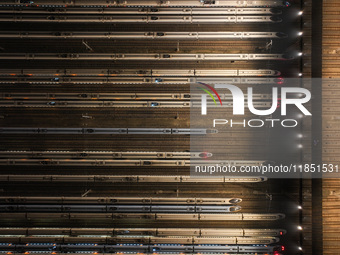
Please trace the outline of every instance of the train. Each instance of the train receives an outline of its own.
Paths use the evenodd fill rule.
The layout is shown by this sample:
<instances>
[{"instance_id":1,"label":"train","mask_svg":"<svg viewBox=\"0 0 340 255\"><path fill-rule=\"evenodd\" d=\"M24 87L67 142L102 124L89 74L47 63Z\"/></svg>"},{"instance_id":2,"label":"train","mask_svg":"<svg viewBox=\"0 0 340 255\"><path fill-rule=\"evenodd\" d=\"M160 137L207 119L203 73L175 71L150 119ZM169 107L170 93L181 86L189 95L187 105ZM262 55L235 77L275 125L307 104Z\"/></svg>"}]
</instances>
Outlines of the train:
<instances>
[{"instance_id":1,"label":"train","mask_svg":"<svg viewBox=\"0 0 340 255\"><path fill-rule=\"evenodd\" d=\"M82 99L80 100L88 99L95 100L99 99L108 100L151 100L149 99L158 100L188 100L192 99L196 100L200 100L201 94L179 93L24 93L15 92L11 93L0 93L0 100L23 99L27 100L30 99L48 99L59 100L64 99L71 100ZM256 100L263 100L272 99L272 94L253 94L252 98ZM232 95L225 93L220 93L219 95L221 99L233 99Z\"/></svg>"},{"instance_id":2,"label":"train","mask_svg":"<svg viewBox=\"0 0 340 255\"><path fill-rule=\"evenodd\" d=\"M232 61L239 60L285 60L292 59L292 57L286 54L264 54L266 53L258 54L202 54L186 54L176 53L172 54L158 53L153 54L131 53L122 54L122 53L113 54L101 53L0 53L0 59L15 60L84 60L89 61L108 60L113 61L111 60L124 61L128 60L139 61L199 61L197 60L205 61L224 61L228 60Z\"/></svg>"},{"instance_id":3,"label":"train","mask_svg":"<svg viewBox=\"0 0 340 255\"><path fill-rule=\"evenodd\" d=\"M45 251L47 252L41 251L30 251L29 253L33 255L67 255L71 253L57 252L55 251L51 252ZM268 255L268 253L263 253L255 252L257 253L251 252L253 253L246 252L248 253L236 253L239 255ZM0 249L0 254L2 254L21 255L25 253L17 252L1 251ZM135 255L139 255L142 253L127 252L121 252L118 254L126 254ZM114 255L118 253L101 253L95 252L95 254L100 255ZM88 252L77 252L77 255L87 255L90 253ZM174 252L175 253L171 253L171 255L182 255L182 253L178 253ZM209 253L209 255L222 255L219 253ZM275 250L275 255L282 255L282 254L276 251ZM147 255L151 255L155 253L143 253L143 254ZM185 253L188 255L195 255L195 253ZM170 255L170 253L159 253L161 254L165 254ZM206 253L202 253L200 254L204 254Z\"/></svg>"},{"instance_id":4,"label":"train","mask_svg":"<svg viewBox=\"0 0 340 255\"><path fill-rule=\"evenodd\" d=\"M166 77L162 76L156 77L99 77L83 76L67 77L39 76L21 77L17 76L1 77L0 75L0 84L18 84L25 83L23 84L43 85L76 84L129 84L133 85L138 84L151 84L156 85L163 84L183 84L187 85L200 82L209 83L221 83L244 84L283 84L283 78L261 78L255 77L249 78L245 78L211 77L197 77L193 78L189 77Z\"/></svg>"},{"instance_id":5,"label":"train","mask_svg":"<svg viewBox=\"0 0 340 255\"><path fill-rule=\"evenodd\" d=\"M49 7L28 7L24 8L20 7L4 7L0 10L0 14L3 13L7 14L11 13L18 14L45 14L43 13L52 14L83 14L90 15L94 14L105 15L122 15L120 14L129 15L149 15L153 14L162 15L232 15L247 15L252 14L257 15L274 14L272 15L282 14L282 11L280 9L272 8L225 8L217 7L209 8L199 7L193 8L189 7L183 8L178 8L174 7L168 8L164 7L152 8L137 8L133 7L125 8L121 8L117 7L113 8L79 8L75 7L59 8L47 8Z\"/></svg>"},{"instance_id":6,"label":"train","mask_svg":"<svg viewBox=\"0 0 340 255\"><path fill-rule=\"evenodd\" d=\"M195 128L37 128L33 128L25 127L27 128L11 127L2 127L0 130L0 134L62 134L118 134L120 135L125 134L140 135L138 134L147 135L153 135L157 134L164 135L164 134L171 135L201 135L217 133L219 132L215 129Z\"/></svg>"},{"instance_id":7,"label":"train","mask_svg":"<svg viewBox=\"0 0 340 255\"><path fill-rule=\"evenodd\" d=\"M0 99L51 99L55 100L62 99L89 99L94 100L98 99L109 100L148 100L152 99L157 100L190 100L191 96L190 93L19 93L13 92L15 93L0 93ZM254 95L254 98L265 98L269 95L260 96L263 94ZM223 98L227 97L231 98L230 95L226 94L226 97L223 93ZM198 97L201 95L197 95Z\"/></svg>"},{"instance_id":8,"label":"train","mask_svg":"<svg viewBox=\"0 0 340 255\"><path fill-rule=\"evenodd\" d=\"M37 107L41 108L52 107L78 107L89 108L93 107L122 108L126 107L133 108L147 107L168 108L187 108L192 107L197 108L201 107L200 101L192 101L194 102L186 101L165 101L161 100L157 101L153 100L142 100L144 101L134 100L125 101L123 100L115 101L93 100L86 100L88 101L80 100L60 100L56 101L46 100L4 100L0 101L0 107ZM264 101L254 101L252 105L256 108L269 108L272 106L272 102L268 100ZM22 132L18 129L12 129L0 128L0 132L15 132L19 133ZM59 131L51 129L40 129L36 131L39 133L41 132L58 133ZM115 134L119 132L113 131L102 131L102 130L96 133ZM215 106L211 99L208 99L207 106L211 107ZM225 102L223 107L233 107L232 102ZM197 133L197 134L202 132L197 130L192 129L192 134ZM183 129L180 129L182 134L190 134L190 132L183 131ZM69 132L80 133L74 130L68 129L69 130L65 133ZM93 129L88 129L88 133L94 132ZM131 132L136 134L136 131L135 131ZM177 130L173 131L177 133Z\"/></svg>"},{"instance_id":9,"label":"train","mask_svg":"<svg viewBox=\"0 0 340 255\"><path fill-rule=\"evenodd\" d=\"M132 101L114 101L92 100L85 101L83 100L76 100L78 101L70 100L67 101L63 100L54 101L48 100L39 100L41 101L33 100L5 100L0 102L0 107L46 107L79 107L88 108L95 107L93 108L102 107L117 107L121 108L128 107L132 108L139 107L177 108L186 108L191 107L191 103L186 101L162 101L146 100L140 101L136 100ZM265 107L270 107L270 103L263 102L259 103L254 102L254 106L258 108ZM37 132L45 132L44 129ZM118 132L113 131L112 134L116 133ZM226 107L232 107L227 105L226 105ZM90 130L89 132L95 132ZM52 132L51 130L47 132ZM0 133L2 132L0 129Z\"/></svg>"},{"instance_id":10,"label":"train","mask_svg":"<svg viewBox=\"0 0 340 255\"><path fill-rule=\"evenodd\" d=\"M0 16L0 22L40 22L63 23L95 22L100 23L135 23L158 24L214 24L218 23L222 24L229 23L277 23L282 22L282 19L276 15L275 16L263 15L242 15L236 16L214 15L214 16L207 14L205 16L201 15L154 15L124 15L126 16L118 15L93 15L89 16L85 15L71 15L73 16L54 14L56 15L19 15L14 14L10 15Z\"/></svg>"},{"instance_id":11,"label":"train","mask_svg":"<svg viewBox=\"0 0 340 255\"><path fill-rule=\"evenodd\" d=\"M123 76L134 77L158 77L163 76L167 77L176 76L186 76L190 77L209 76L219 76L223 77L234 76L256 76L254 77L280 76L281 72L277 70L265 69L260 69L248 70L238 69L234 70L230 69L221 70L197 69L124 69L97 69L92 69L0 69L0 78L7 77L23 76L28 78L31 77L42 77L46 76L57 77L61 76L72 77L78 77L76 76L87 77L96 76L101 77L105 76L112 77L119 77Z\"/></svg>"},{"instance_id":12,"label":"train","mask_svg":"<svg viewBox=\"0 0 340 255\"><path fill-rule=\"evenodd\" d=\"M249 161L239 160L176 160L170 159L166 160L158 159L141 160L137 159L85 159L83 158L79 159L75 159L65 158L61 159L45 158L41 159L11 158L7 158L5 159L0 159L0 165L31 165L60 166L130 166L135 167L139 166L156 167L173 167L188 166L192 165L193 162L195 166L213 165L216 166L233 166L237 167L244 166L260 166L266 162L264 161L255 161L247 160Z\"/></svg>"},{"instance_id":13,"label":"train","mask_svg":"<svg viewBox=\"0 0 340 255\"><path fill-rule=\"evenodd\" d=\"M71 236L113 236L117 235L122 236L135 236L139 235L160 236L203 236L207 237L226 236L238 237L267 236L282 236L288 232L284 229L255 229L233 228L0 228L0 236L18 235L23 236L45 236L54 235L58 236L62 235Z\"/></svg>"},{"instance_id":14,"label":"train","mask_svg":"<svg viewBox=\"0 0 340 255\"><path fill-rule=\"evenodd\" d=\"M209 158L213 156L211 152L166 152L160 151L156 152L148 151L0 151L0 158L5 158L9 157L12 158L47 158L45 157L54 158L97 158L95 159L102 158L129 159L137 158L142 159L146 158L149 159L170 159L174 158L179 159Z\"/></svg>"},{"instance_id":15,"label":"train","mask_svg":"<svg viewBox=\"0 0 340 255\"><path fill-rule=\"evenodd\" d=\"M237 204L243 201L241 198L182 198L178 197L174 198L160 197L99 197L0 197L0 201L2 204L25 203L34 203L39 204L44 203L49 204L53 203L64 204L92 204L96 205L107 204L168 204L166 205L172 204L179 205L177 204L198 205L214 205Z\"/></svg>"},{"instance_id":16,"label":"train","mask_svg":"<svg viewBox=\"0 0 340 255\"><path fill-rule=\"evenodd\" d=\"M270 0L255 0L257 1L249 0L240 1L234 0L185 0L183 1L177 0L113 0L3 0L0 6L20 6L25 7L36 6L38 5L42 7L57 7L78 6L88 8L118 7L149 6L164 6L168 7L191 6L201 6L212 7L214 6L223 7L288 7L291 5L289 1L282 1L278 0L274 1Z\"/></svg>"},{"instance_id":17,"label":"train","mask_svg":"<svg viewBox=\"0 0 340 255\"><path fill-rule=\"evenodd\" d=\"M265 245L261 244L249 245L222 245L208 244L192 245L170 244L156 244L152 245L148 244L137 244L133 243L121 244L101 244L89 243L67 244L45 243L30 243L22 244L0 243L0 250L5 251L15 251L19 252L32 251L40 251L51 252L55 251L60 252L66 252L68 253L86 251L110 253L132 252L136 252L144 254L147 253L170 253L174 252L181 253L193 253L197 254L204 253L248 253L253 252L272 253L276 251L281 251L281 246L277 245Z\"/></svg>"},{"instance_id":18,"label":"train","mask_svg":"<svg viewBox=\"0 0 340 255\"><path fill-rule=\"evenodd\" d=\"M126 221L137 220L166 221L172 220L181 221L200 221L198 222L207 221L274 221L284 219L285 215L281 213L82 213L64 212L56 213L47 212L43 213L27 212L7 213L0 213L1 219L15 218L17 220L23 219L34 220L38 220L42 218L46 218L46 220L84 220L94 219L95 220L108 220L109 222L116 221L122 222Z\"/></svg>"},{"instance_id":19,"label":"train","mask_svg":"<svg viewBox=\"0 0 340 255\"><path fill-rule=\"evenodd\" d=\"M29 236L25 237L21 236L0 236L0 243L39 243L44 242L49 243L64 244L85 243L108 244L127 244L131 243L140 244L180 244L184 245L191 244L222 244L226 245L237 244L271 244L279 242L279 237L210 237L192 237L170 236L157 237L151 236L117 236L113 237L97 236L88 237L48 236L41 237L37 236Z\"/></svg>"},{"instance_id":20,"label":"train","mask_svg":"<svg viewBox=\"0 0 340 255\"><path fill-rule=\"evenodd\" d=\"M60 212L99 213L116 212L129 213L198 213L223 213L236 212L241 210L241 206L235 205L166 205L102 205L76 204L78 205L70 204L65 204L61 205L55 204L50 204L46 205L42 204L0 204L0 212L7 212L11 213L22 212L37 212L42 213L47 212L56 213Z\"/></svg>"},{"instance_id":21,"label":"train","mask_svg":"<svg viewBox=\"0 0 340 255\"><path fill-rule=\"evenodd\" d=\"M1 31L0 38L21 38L44 39L83 39L94 39L133 40L145 40L143 39L152 40L210 40L239 39L268 38L270 39L287 38L288 34L281 32L153 32L149 31L145 32L101 32L97 31L89 32L66 32L62 31L54 32L37 32L31 31L23 32Z\"/></svg>"},{"instance_id":22,"label":"train","mask_svg":"<svg viewBox=\"0 0 340 255\"><path fill-rule=\"evenodd\" d=\"M58 183L63 182L71 182L104 183L152 183L150 182L161 183L217 183L251 183L262 182L267 181L267 177L263 176L235 176L213 177L205 178L195 177L188 175L180 175L182 176L174 175L0 175L0 182L54 182Z\"/></svg>"}]
</instances>

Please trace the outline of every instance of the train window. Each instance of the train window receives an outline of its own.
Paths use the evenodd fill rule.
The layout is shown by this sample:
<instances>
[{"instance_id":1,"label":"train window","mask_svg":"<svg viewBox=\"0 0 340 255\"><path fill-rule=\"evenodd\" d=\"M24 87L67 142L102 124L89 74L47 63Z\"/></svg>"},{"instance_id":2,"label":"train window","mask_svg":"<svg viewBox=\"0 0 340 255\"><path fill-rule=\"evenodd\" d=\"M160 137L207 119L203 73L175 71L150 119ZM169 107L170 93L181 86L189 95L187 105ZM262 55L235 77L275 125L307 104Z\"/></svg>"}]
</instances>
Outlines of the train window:
<instances>
[{"instance_id":1,"label":"train window","mask_svg":"<svg viewBox=\"0 0 340 255\"><path fill-rule=\"evenodd\" d=\"M234 198L229 201L229 202L233 204L235 204L241 202L241 200L236 198Z\"/></svg>"},{"instance_id":2,"label":"train window","mask_svg":"<svg viewBox=\"0 0 340 255\"><path fill-rule=\"evenodd\" d=\"M215 4L215 1L213 0L203 0L203 3L206 4Z\"/></svg>"},{"instance_id":3,"label":"train window","mask_svg":"<svg viewBox=\"0 0 340 255\"><path fill-rule=\"evenodd\" d=\"M212 153L204 152L203 152L199 154L199 157L203 158L207 158L212 156Z\"/></svg>"}]
</instances>

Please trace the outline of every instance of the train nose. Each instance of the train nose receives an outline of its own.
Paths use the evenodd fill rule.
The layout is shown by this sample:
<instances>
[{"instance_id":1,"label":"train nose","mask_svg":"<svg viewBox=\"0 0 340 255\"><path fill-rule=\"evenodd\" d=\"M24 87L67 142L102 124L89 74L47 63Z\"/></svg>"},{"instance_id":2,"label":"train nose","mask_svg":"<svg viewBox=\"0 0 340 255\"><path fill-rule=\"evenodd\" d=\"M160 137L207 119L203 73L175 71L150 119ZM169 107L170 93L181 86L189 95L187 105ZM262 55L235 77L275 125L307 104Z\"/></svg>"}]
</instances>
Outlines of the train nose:
<instances>
[{"instance_id":1,"label":"train nose","mask_svg":"<svg viewBox=\"0 0 340 255\"><path fill-rule=\"evenodd\" d=\"M239 203L243 200L242 199L236 198L233 199L232 200L231 198L230 203L235 204Z\"/></svg>"},{"instance_id":2,"label":"train nose","mask_svg":"<svg viewBox=\"0 0 340 255\"><path fill-rule=\"evenodd\" d=\"M281 18L276 16L272 16L271 18L270 16L270 20L274 22L282 22L282 19Z\"/></svg>"},{"instance_id":3,"label":"train nose","mask_svg":"<svg viewBox=\"0 0 340 255\"><path fill-rule=\"evenodd\" d=\"M241 210L241 206L234 206L230 208L230 212L234 212L239 211Z\"/></svg>"}]
</instances>

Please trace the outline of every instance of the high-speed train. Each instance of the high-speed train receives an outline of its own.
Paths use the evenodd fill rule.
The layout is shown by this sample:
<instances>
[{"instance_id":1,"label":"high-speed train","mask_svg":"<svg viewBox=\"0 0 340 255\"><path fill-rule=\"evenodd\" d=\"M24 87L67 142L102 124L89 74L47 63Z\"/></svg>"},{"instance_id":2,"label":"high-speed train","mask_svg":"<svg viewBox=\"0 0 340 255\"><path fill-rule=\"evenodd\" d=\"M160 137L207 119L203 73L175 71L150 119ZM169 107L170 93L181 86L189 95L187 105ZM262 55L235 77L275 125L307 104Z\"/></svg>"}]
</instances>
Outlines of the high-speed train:
<instances>
[{"instance_id":1,"label":"high-speed train","mask_svg":"<svg viewBox=\"0 0 340 255\"><path fill-rule=\"evenodd\" d=\"M27 100L39 100L43 99L56 100L83 100L87 99L96 100L154 100L176 100L180 100L189 101L190 99L195 100L200 100L201 94L177 93L32 93L15 92L11 93L0 93L0 100L16 100L20 99ZM253 94L252 97L255 100L268 100L272 98L272 94ZM228 100L233 99L231 94L224 93L220 93L220 98Z\"/></svg>"},{"instance_id":2,"label":"high-speed train","mask_svg":"<svg viewBox=\"0 0 340 255\"><path fill-rule=\"evenodd\" d=\"M34 6L38 5L42 7L58 7L77 6L89 8L115 7L118 6L126 7L135 6L165 6L169 7L188 6L206 6L213 7L211 6L224 7L290 7L290 1L274 0L246 0L242 1L232 0L166 0L3 0L0 5L1 6L14 6L19 5L25 7Z\"/></svg>"},{"instance_id":3,"label":"high-speed train","mask_svg":"<svg viewBox=\"0 0 340 255\"><path fill-rule=\"evenodd\" d=\"M242 198L182 198L178 197L174 198L158 197L97 197L0 197L0 202L3 204L28 203L30 204L34 203L39 204L51 204L55 203L60 204L90 204L94 205L109 204L167 204L167 205L171 204L180 205L184 204L191 205L215 205L236 204L242 202Z\"/></svg>"},{"instance_id":4,"label":"high-speed train","mask_svg":"<svg viewBox=\"0 0 340 255\"><path fill-rule=\"evenodd\" d=\"M132 84L130 85L139 84L151 84L155 85L164 84L178 84L189 85L189 84L202 82L207 83L221 83L244 84L282 84L284 81L284 79L280 77L276 78L258 78L260 77L245 78L213 77L215 78L207 77L199 77L195 78L185 77L154 77L116 77L108 76L104 77L86 76L60 77L52 76L53 77L43 76L32 76L26 77L12 76L7 77L0 77L0 84L19 84L42 85L49 85L72 84L76 85L81 84Z\"/></svg>"},{"instance_id":5,"label":"high-speed train","mask_svg":"<svg viewBox=\"0 0 340 255\"><path fill-rule=\"evenodd\" d=\"M210 15L155 15L157 14L149 15L124 15L126 16L118 15L93 15L89 16L79 15L71 15L73 16L55 14L49 15L23 15L14 14L10 15L0 15L0 22L43 22L66 23L91 22L108 23L143 23L166 24L177 24L186 23L200 24L207 23L205 24L214 23L212 24L221 23L221 24L228 23L275 23L282 22L282 19L276 15L275 16L263 15L238 15L240 16Z\"/></svg>"},{"instance_id":6,"label":"high-speed train","mask_svg":"<svg viewBox=\"0 0 340 255\"><path fill-rule=\"evenodd\" d=\"M107 107L111 108L112 107L116 108L127 107L137 108L144 107L173 108L187 108L191 106L191 103L187 101L163 101L145 100L141 101L135 100L131 101L115 101L93 100L86 100L88 101L80 100L60 100L56 101L44 100L5 100L0 102L0 107L37 107L41 108L52 107L77 107L88 108ZM254 102L254 106L258 108L266 107L270 107L270 103L262 102L258 103ZM42 129L37 132L47 132L51 133L53 130L45 131L45 129ZM112 132L106 131L103 132L113 133L111 134L118 133L115 131ZM226 105L226 107L233 107L230 105ZM198 105L194 105L194 107L199 107ZM0 132L4 132L4 130L0 130ZM10 132L7 129L6 132ZM21 132L19 131L13 131L16 132ZM90 132L95 132L91 130Z\"/></svg>"},{"instance_id":7,"label":"high-speed train","mask_svg":"<svg viewBox=\"0 0 340 255\"><path fill-rule=\"evenodd\" d=\"M249 76L258 77L277 76L281 75L281 71L266 69L242 70L233 70L227 69L225 70L193 69L122 69L0 69L0 79L4 77L14 77L18 76L23 77L42 77L46 76L57 77L75 77L79 76L86 77L101 77L105 76L112 77L138 77L181 76L195 77L206 76L228 77L229 76Z\"/></svg>"},{"instance_id":8,"label":"high-speed train","mask_svg":"<svg viewBox=\"0 0 340 255\"><path fill-rule=\"evenodd\" d=\"M178 94L162 93L2 93L0 96L0 107L82 107L105 107L112 108L121 107L137 107L178 108L201 107L201 94L194 93L192 94L182 93ZM252 97L254 107L261 108L271 107L272 101L272 94L253 94ZM223 93L220 94L220 99L225 101L224 107L232 107L232 95ZM212 105L214 104L213 100L209 98L207 105ZM214 83L220 83L215 81Z\"/></svg>"},{"instance_id":9,"label":"high-speed train","mask_svg":"<svg viewBox=\"0 0 340 255\"><path fill-rule=\"evenodd\" d=\"M76 237L77 236L112 236L116 235L123 236L135 236L139 235L158 236L203 236L207 237L228 236L237 237L268 236L280 236L284 235L288 232L283 229L254 229L232 228L0 228L0 236L11 236L15 235L26 236L63 236L63 235Z\"/></svg>"},{"instance_id":10,"label":"high-speed train","mask_svg":"<svg viewBox=\"0 0 340 255\"><path fill-rule=\"evenodd\" d=\"M48 212L54 213L55 212L65 212L100 213L112 212L131 213L198 213L223 213L236 212L241 210L241 206L227 205L189 205L191 206L183 205L93 205L85 204L83 205L79 204L75 205L71 204L65 204L61 205L55 204L1 204L0 207L0 212L16 213L19 212L37 212L41 213Z\"/></svg>"},{"instance_id":11,"label":"high-speed train","mask_svg":"<svg viewBox=\"0 0 340 255\"><path fill-rule=\"evenodd\" d=\"M224 166L233 166L237 167L244 166L258 166L262 165L266 161L255 161L231 160L208 160L210 161L202 160L176 160L172 159L166 160L155 160L151 159L147 160L131 159L76 159L64 158L60 159L46 158L41 159L11 158L7 158L3 159L0 159L0 165L34 165L57 166L130 166L135 167L139 166L158 167L171 167L188 166L192 165L193 162L195 166L215 165Z\"/></svg>"},{"instance_id":12,"label":"high-speed train","mask_svg":"<svg viewBox=\"0 0 340 255\"><path fill-rule=\"evenodd\" d=\"M96 252L114 253L127 252L136 252L144 254L147 253L171 253L176 252L201 254L199 253L248 253L252 252L261 253L272 253L276 251L281 251L281 246L277 245L264 245L260 244L256 245L223 245L207 244L193 245L171 244L156 244L152 245L136 244L134 243L105 245L92 243L64 244L46 243L30 243L22 244L0 243L0 250L5 251L15 251L19 252L30 251L46 251L73 252L89 251Z\"/></svg>"},{"instance_id":13,"label":"high-speed train","mask_svg":"<svg viewBox=\"0 0 340 255\"><path fill-rule=\"evenodd\" d=\"M183 99L190 100L191 96L189 93L26 93L14 92L12 93L0 93L0 99L56 99L54 100L63 99L89 99L94 100L98 99L109 100L136 100L134 99L141 100L151 99L158 100L173 100L171 99L178 100ZM260 93L259 95L256 97L260 97Z\"/></svg>"},{"instance_id":14,"label":"high-speed train","mask_svg":"<svg viewBox=\"0 0 340 255\"><path fill-rule=\"evenodd\" d=\"M46 236L42 237L36 236L0 236L0 243L37 243L41 242L61 244L87 243L108 244L120 244L124 243L127 244L131 243L148 244L206 244L222 244L226 245L239 244L271 244L279 242L279 238L275 237L204 237L192 237L172 236L168 236L158 237L142 235L143 236L116 236L112 237L100 236L77 237L61 236Z\"/></svg>"},{"instance_id":15,"label":"high-speed train","mask_svg":"<svg viewBox=\"0 0 340 255\"><path fill-rule=\"evenodd\" d=\"M57 255L69 255L69 253L55 251L51 252L45 251L30 251L29 253L33 255L52 255L50 254ZM8 255L9 253L12 255L21 255L25 252L17 252L1 251L0 249L0 254L6 254ZM256 252L257 253L251 252L252 253L246 252L248 253L236 253L239 255L268 255L268 253L262 253ZM127 252L120 252L119 254L139 255L142 253ZM114 255L117 253L101 253L95 252L95 254L100 255ZM88 252L77 252L77 255L87 255L90 253ZM175 253L171 253L171 255L183 255L183 253L179 253L173 252ZM219 253L209 253L209 255L222 255ZM145 255L150 255L155 254L152 252L150 253L143 253ZM275 250L275 255L282 255L282 254L276 251ZM184 253L187 255L195 255L195 253ZM162 254L167 254L165 253L159 253ZM202 253L200 254L204 254L206 253Z\"/></svg>"},{"instance_id":16,"label":"high-speed train","mask_svg":"<svg viewBox=\"0 0 340 255\"><path fill-rule=\"evenodd\" d=\"M104 158L129 159L135 159L133 158L144 159L144 158L151 159L179 159L202 158L207 158L212 157L212 153L208 152L166 152L160 151L156 152L148 151L21 151L0 151L0 158L64 158L93 158L97 159Z\"/></svg>"},{"instance_id":17,"label":"high-speed train","mask_svg":"<svg viewBox=\"0 0 340 255\"><path fill-rule=\"evenodd\" d=\"M126 31L118 32L114 31L106 32L100 32L96 31L90 32L40 32L30 31L24 32L2 31L0 34L0 38L21 38L44 39L94 39L133 40L142 40L146 39L151 40L209 40L252 39L268 38L272 39L285 38L289 36L282 32L150 32L124 32Z\"/></svg>"},{"instance_id":18,"label":"high-speed train","mask_svg":"<svg viewBox=\"0 0 340 255\"><path fill-rule=\"evenodd\" d=\"M95 70L97 69L89 70L71 70L67 69L63 70L58 70L40 69L36 70L28 69L16 70L18 69L10 70L2 69L0 72L0 83L5 84L23 84L44 85L75 84L163 84L188 84L201 82L210 83L208 82L220 83L225 82L235 84L283 84L283 77L278 77L281 72L274 70L187 70L132 70ZM234 76L240 76L243 78L237 78Z\"/></svg>"},{"instance_id":19,"label":"high-speed train","mask_svg":"<svg viewBox=\"0 0 340 255\"><path fill-rule=\"evenodd\" d=\"M45 251L30 251L29 254L36 255L69 255L70 253L61 252L55 251L51 252ZM28 254L26 253L28 252L19 252L5 251L1 251L0 249L0 254L22 255L24 253ZM236 253L239 255L268 255L268 253L263 253L255 252L257 253L251 252L252 253L246 252L248 253ZM120 252L119 254L139 255L142 253L126 252ZM118 253L103 253L95 252L96 255L115 255ZM88 252L77 252L77 255L87 255L90 253ZM171 255L183 255L183 253L179 253L173 252L175 253L171 253ZM222 255L219 253L209 253L209 255ZM143 253L143 255L150 255L155 254L152 252L150 253ZM276 251L275 250L275 255L282 255L282 254ZM195 253L184 253L187 255L195 255ZM162 254L167 254L165 253L159 253ZM202 253L200 254L204 254L206 253Z\"/></svg>"},{"instance_id":20,"label":"high-speed train","mask_svg":"<svg viewBox=\"0 0 340 255\"><path fill-rule=\"evenodd\" d=\"M179 93L36 93L32 93L14 92L12 93L0 93L0 99L6 100L11 99L24 99L26 100L31 99L35 100L36 99L68 100L87 99L96 100L100 99L105 100L151 100L149 99L158 100L188 100L193 99L200 100L201 94ZM270 94L253 94L252 97L255 100L264 100L271 99L272 95ZM220 99L232 99L232 95L225 93L220 93Z\"/></svg>"},{"instance_id":21,"label":"high-speed train","mask_svg":"<svg viewBox=\"0 0 340 255\"><path fill-rule=\"evenodd\" d=\"M195 177L188 175L176 176L178 175L0 175L0 181L3 182L53 182L59 183L62 182L72 182L105 183L148 183L152 182L157 183L167 183L165 182L174 183L239 183L237 182L244 183L242 182L253 183L267 181L267 177L263 176L231 176L217 177L205 178Z\"/></svg>"},{"instance_id":22,"label":"high-speed train","mask_svg":"<svg viewBox=\"0 0 340 255\"><path fill-rule=\"evenodd\" d=\"M93 61L104 60L139 61L199 61L197 60L206 61L224 61L228 60L232 61L239 60L283 60L292 59L292 57L288 55L284 54L224 54L180 54L172 54L158 53L154 54L130 53L123 54L117 53L118 54L96 53L61 53L63 54L55 53L0 53L0 59L15 60L80 60Z\"/></svg>"},{"instance_id":23,"label":"high-speed train","mask_svg":"<svg viewBox=\"0 0 340 255\"><path fill-rule=\"evenodd\" d=\"M193 128L131 128L31 128L5 127L0 129L0 133L15 134L119 134L117 135L127 134L140 135L138 134L147 135L152 135L157 134L162 135L166 134L171 135L204 135L210 133L215 133L219 132L215 129Z\"/></svg>"},{"instance_id":24,"label":"high-speed train","mask_svg":"<svg viewBox=\"0 0 340 255\"><path fill-rule=\"evenodd\" d=\"M0 13L8 14L10 13L19 14L66 14L64 15L73 14L82 14L91 15L95 14L104 15L122 15L120 14L129 15L156 15L210 15L240 15L238 14L245 15L253 14L255 15L282 14L282 11L280 9L272 8L223 8L219 7L207 8L202 7L198 8L192 8L188 7L184 8L167 8L163 7L153 8L137 8L133 7L125 8L78 8L73 7L63 8L52 8L32 7L28 7L24 8L20 7L15 8L11 7L3 7L0 11Z\"/></svg>"},{"instance_id":25,"label":"high-speed train","mask_svg":"<svg viewBox=\"0 0 340 255\"><path fill-rule=\"evenodd\" d=\"M115 221L120 221L142 220L140 219L161 222L170 220L183 221L193 221L197 222L212 221L274 221L284 219L286 215L279 213L171 213L121 213L114 212L98 213L55 212L54 213L48 212L41 213L31 212L22 212L10 213L6 212L4 213L0 213L1 218L4 219L13 218L14 215L16 220L38 220L45 217L48 220L66 220L64 221L73 220L102 220L110 222Z\"/></svg>"},{"instance_id":26,"label":"high-speed train","mask_svg":"<svg viewBox=\"0 0 340 255\"><path fill-rule=\"evenodd\" d=\"M161 100L159 101L149 100L137 101L139 100L127 101L115 101L93 100L82 101L68 100L51 101L49 100L2 100L0 103L0 107L37 107L42 108L51 107L74 108L72 107L93 108L101 107L110 108L123 108L127 107L132 108L144 108L148 107L169 108L187 108L191 107L198 108L202 106L196 101L192 102L188 101L165 101ZM254 101L252 105L256 108L269 108L273 105L267 98L267 101ZM59 131L50 129L39 129L36 133L54 133L52 132L58 133L62 132L67 133L81 133L71 129L63 131ZM19 129L14 130L13 128L9 129L3 128L2 130L0 127L0 132L22 133ZM191 129L194 131L189 132L181 130L181 134L201 134L206 131L202 131ZM118 131L110 131L103 131L95 132L105 134L118 134ZM233 107L231 102L229 103L225 103L222 107ZM209 106L213 106L215 102L208 102L207 105ZM83 132L86 133L95 133L89 129L89 132ZM32 130L28 132L36 132ZM134 134L138 134L135 131Z\"/></svg>"}]
</instances>

